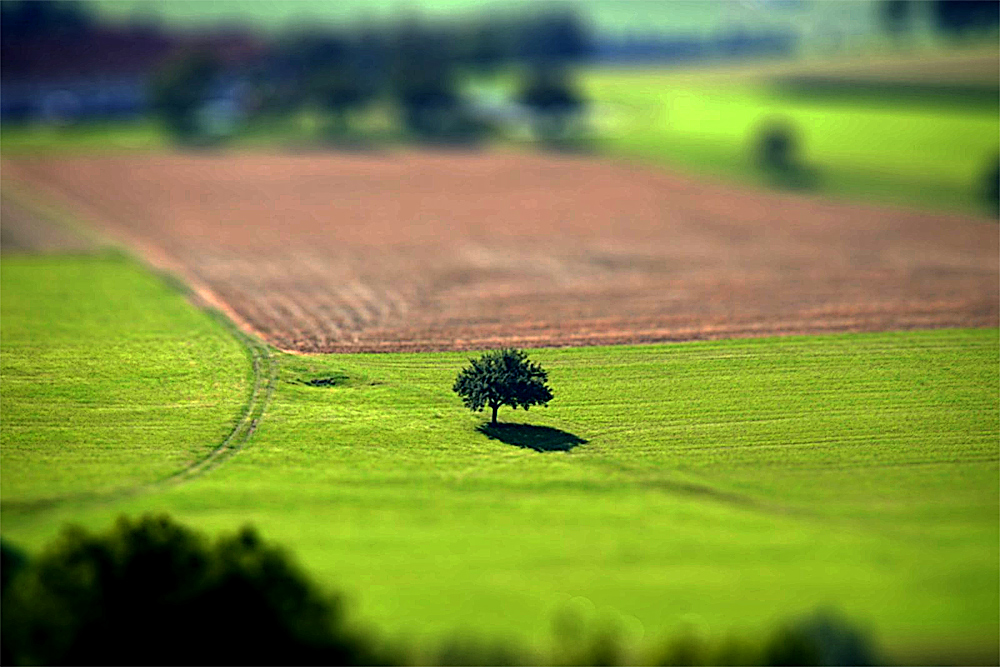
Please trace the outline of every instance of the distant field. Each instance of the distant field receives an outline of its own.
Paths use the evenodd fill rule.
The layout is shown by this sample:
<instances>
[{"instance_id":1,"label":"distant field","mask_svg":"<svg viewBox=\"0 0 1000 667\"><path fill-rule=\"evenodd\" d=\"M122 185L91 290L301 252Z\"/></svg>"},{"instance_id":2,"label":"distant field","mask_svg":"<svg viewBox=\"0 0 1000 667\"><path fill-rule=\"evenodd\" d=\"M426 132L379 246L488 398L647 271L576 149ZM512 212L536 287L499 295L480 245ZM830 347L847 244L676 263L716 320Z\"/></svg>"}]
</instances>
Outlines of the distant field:
<instances>
[{"instance_id":1,"label":"distant field","mask_svg":"<svg viewBox=\"0 0 1000 667\"><path fill-rule=\"evenodd\" d=\"M776 185L755 163L751 150L762 122L779 118L790 122L797 132L801 160L815 177L809 192L823 197L878 202L991 217L995 213L984 199L986 180L1000 153L1000 55L994 46L953 50L931 49L902 54L876 50L867 55L814 57L740 63L706 63L700 66L581 67L579 84L590 101L589 146L605 156L633 158L687 172L762 187ZM154 119L127 124L83 124L77 127L4 126L0 144L5 155L37 154L146 152L170 146L170 138ZM232 141L236 148L324 146L328 141L315 114L305 113L278 126L251 125ZM391 104L384 100L353 121L360 142L389 149L405 144L406 136L392 120ZM217 3L168 3L181 23L212 14L204 9ZM513 93L517 84L509 72L478 84ZM692 13L714 13L698 7L714 3L687 3ZM614 6L594 2L592 11L605 11ZM318 11L329 5L305 5L301 8ZM253 3L263 15L269 3ZM231 10L248 11L248 7L235 3ZM463 4L442 2L447 10ZM658 3L625 3L645 7ZM852 4L821 2L818 6Z\"/></svg>"},{"instance_id":2,"label":"distant field","mask_svg":"<svg viewBox=\"0 0 1000 667\"><path fill-rule=\"evenodd\" d=\"M121 259L3 259L3 535L34 550L68 520L103 527L116 513L164 510L212 532L252 520L265 535L287 545L324 584L346 590L364 619L395 635L432 643L457 631L537 643L548 641L554 611L568 604L619 620L632 640L653 641L685 623L716 637L732 630L751 636L786 615L828 604L867 624L897 659L996 662L1000 542L998 515L998 334L995 329L727 341L658 346L539 350L532 355L549 369L557 398L548 409L501 413L501 420L532 425L492 440L476 431L484 417L465 412L449 384L468 356L462 353L315 356L282 355L278 389L251 442L209 474L159 492L100 503L72 502L37 508L17 502L156 479L223 438L246 395L248 363L224 329ZM305 381L331 377L335 387L310 387Z\"/></svg>"},{"instance_id":3,"label":"distant field","mask_svg":"<svg viewBox=\"0 0 1000 667\"><path fill-rule=\"evenodd\" d=\"M0 148L5 154L42 153L96 153L132 151L142 152L169 147L170 139L157 122L149 120L133 123L96 123L64 127L42 124L18 125L5 125L0 136Z\"/></svg>"},{"instance_id":4,"label":"distant field","mask_svg":"<svg viewBox=\"0 0 1000 667\"><path fill-rule=\"evenodd\" d=\"M249 395L248 360L238 341L203 313L193 310L183 297L127 260L101 255L81 257L4 255L0 267L0 316L3 320L0 397L0 457L3 473L0 482L3 510L86 495L122 492L161 480L206 456L232 430Z\"/></svg>"},{"instance_id":5,"label":"distant field","mask_svg":"<svg viewBox=\"0 0 1000 667\"><path fill-rule=\"evenodd\" d=\"M969 56L903 60L872 61L867 70L862 63L823 63L676 71L665 68L590 70L583 74L584 89L594 102L597 144L604 151L764 186L769 180L754 163L751 150L759 125L775 117L791 122L798 133L802 161L817 173L816 193L832 196L982 213L988 210L982 199L985 175L1000 153L1000 103L997 94L997 53Z\"/></svg>"}]
</instances>

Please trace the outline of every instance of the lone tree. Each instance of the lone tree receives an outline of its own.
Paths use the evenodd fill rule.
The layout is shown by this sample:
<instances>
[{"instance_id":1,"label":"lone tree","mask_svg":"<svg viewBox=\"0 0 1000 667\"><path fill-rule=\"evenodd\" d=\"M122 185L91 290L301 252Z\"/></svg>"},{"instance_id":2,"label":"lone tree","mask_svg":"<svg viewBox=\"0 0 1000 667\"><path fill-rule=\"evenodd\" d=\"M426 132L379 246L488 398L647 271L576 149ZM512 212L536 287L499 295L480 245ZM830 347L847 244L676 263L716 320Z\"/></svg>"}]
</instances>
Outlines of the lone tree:
<instances>
[{"instance_id":1,"label":"lone tree","mask_svg":"<svg viewBox=\"0 0 1000 667\"><path fill-rule=\"evenodd\" d=\"M488 405L492 410L492 424L497 425L497 411L500 406L507 405L515 409L521 407L527 411L531 405L546 405L554 397L546 382L548 373L536 363L528 361L527 354L521 350L510 348L485 353L478 360L470 360L471 365L463 369L456 378L453 389L462 399L466 407L473 411L480 411Z\"/></svg>"}]
</instances>

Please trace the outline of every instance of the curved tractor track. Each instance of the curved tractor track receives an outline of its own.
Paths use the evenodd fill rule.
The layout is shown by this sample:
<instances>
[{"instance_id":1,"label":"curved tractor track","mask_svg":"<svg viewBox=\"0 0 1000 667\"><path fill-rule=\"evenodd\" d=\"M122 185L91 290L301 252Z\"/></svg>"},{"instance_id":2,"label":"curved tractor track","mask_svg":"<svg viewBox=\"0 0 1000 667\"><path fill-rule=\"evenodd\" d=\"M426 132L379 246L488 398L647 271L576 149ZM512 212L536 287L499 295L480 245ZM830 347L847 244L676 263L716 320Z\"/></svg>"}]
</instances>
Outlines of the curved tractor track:
<instances>
[{"instance_id":1,"label":"curved tractor track","mask_svg":"<svg viewBox=\"0 0 1000 667\"><path fill-rule=\"evenodd\" d=\"M141 488L135 491L150 490L156 487L181 483L192 479L217 467L239 451L252 437L265 413L274 392L278 371L278 363L266 345L241 331L220 313L217 318L242 342L251 359L254 377L251 393L247 406L233 430L220 444L204 457L170 476Z\"/></svg>"},{"instance_id":2,"label":"curved tractor track","mask_svg":"<svg viewBox=\"0 0 1000 667\"><path fill-rule=\"evenodd\" d=\"M266 411L274 392L278 374L278 363L267 344L244 332L222 312L213 307L197 290L189 296L241 343L251 363L253 378L250 394L245 407L230 433L207 454L165 478L131 487L100 493L81 493L27 501L4 500L4 510L28 512L45 509L68 502L106 502L157 490L189 481L216 468L238 452L250 441ZM35 253L94 252L108 245L104 239L50 211L43 210L34 200L20 193L5 190L0 198L5 242L5 252ZM163 267L146 265L169 282L176 283L169 274L162 274ZM183 290L189 290L188 285L176 285Z\"/></svg>"},{"instance_id":3,"label":"curved tractor track","mask_svg":"<svg viewBox=\"0 0 1000 667\"><path fill-rule=\"evenodd\" d=\"M66 503L91 503L110 502L145 493L153 492L189 481L219 466L243 448L253 436L268 407L277 381L278 363L267 346L238 331L234 325L226 321L227 328L244 343L252 362L255 377L248 403L233 429L224 440L206 455L182 469L164 478L132 487L99 493L81 493L28 501L4 500L4 511L29 512L47 509Z\"/></svg>"},{"instance_id":4,"label":"curved tractor track","mask_svg":"<svg viewBox=\"0 0 1000 667\"><path fill-rule=\"evenodd\" d=\"M22 158L4 161L4 178L21 182L76 210L111 237L122 240L155 265L174 271L241 327L281 349L300 352L408 351L639 343L716 338L945 327L996 327L1000 318L1000 237L994 220L829 202L802 195L771 193L715 185L618 162L575 156L414 151L395 154L174 154L131 156Z\"/></svg>"}]
</instances>

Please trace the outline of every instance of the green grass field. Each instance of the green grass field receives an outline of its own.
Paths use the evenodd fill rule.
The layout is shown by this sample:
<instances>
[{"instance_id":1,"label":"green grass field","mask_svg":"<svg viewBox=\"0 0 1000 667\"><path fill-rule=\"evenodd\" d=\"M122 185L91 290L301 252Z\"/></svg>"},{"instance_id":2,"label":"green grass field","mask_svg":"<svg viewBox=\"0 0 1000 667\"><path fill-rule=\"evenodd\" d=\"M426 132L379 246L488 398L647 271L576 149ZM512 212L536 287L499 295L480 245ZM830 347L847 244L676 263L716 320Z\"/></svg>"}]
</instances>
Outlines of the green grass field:
<instances>
[{"instance_id":1,"label":"green grass field","mask_svg":"<svg viewBox=\"0 0 1000 667\"><path fill-rule=\"evenodd\" d=\"M155 482L209 453L231 431L249 392L251 378L246 355L239 342L206 315L193 309L185 299L153 276L122 259L99 256L69 258L5 256L0 264L2 339L0 402L2 467L0 489L5 507L45 503L66 497L119 492Z\"/></svg>"},{"instance_id":2,"label":"green grass field","mask_svg":"<svg viewBox=\"0 0 1000 667\"><path fill-rule=\"evenodd\" d=\"M755 165L751 149L759 126L768 119L779 118L791 122L798 134L803 162L818 173L818 194L853 199L864 199L979 214L987 210L982 201L985 173L1000 150L1000 107L994 94L991 102L960 95L943 96L928 88L920 95L896 98L876 89L844 97L814 95L781 87L753 75L725 78L652 68L645 70L594 70L583 74L583 87L594 104L598 146L606 153L634 156L652 162L757 185L767 185L766 175Z\"/></svg>"},{"instance_id":3,"label":"green grass field","mask_svg":"<svg viewBox=\"0 0 1000 667\"><path fill-rule=\"evenodd\" d=\"M44 124L16 124L4 127L0 136L0 149L7 155L62 152L146 151L167 148L170 144L170 139L159 124L151 120L131 123L91 123L63 127Z\"/></svg>"},{"instance_id":4,"label":"green grass field","mask_svg":"<svg viewBox=\"0 0 1000 667\"><path fill-rule=\"evenodd\" d=\"M314 356L279 355L280 381L253 440L223 465L186 483L143 494L36 506L24 501L153 481L223 440L247 401L249 362L226 327L185 304L182 298L122 258L3 258L2 536L34 551L68 520L103 529L116 514L161 510L202 529L228 532L247 520L292 551L324 585L348 592L356 616L389 635L428 645L459 632L542 645L550 640L553 615L568 606L617 621L633 642L654 643L685 625L717 638L732 632L754 638L782 617L828 605L869 626L893 660L996 662L1000 547L998 332L993 330L913 332L534 351L549 372L556 398L548 409L501 413L501 420L531 425L490 438L476 430L485 417L465 411L449 385L469 355L460 353ZM334 386L313 387L306 381L333 377Z\"/></svg>"}]
</instances>

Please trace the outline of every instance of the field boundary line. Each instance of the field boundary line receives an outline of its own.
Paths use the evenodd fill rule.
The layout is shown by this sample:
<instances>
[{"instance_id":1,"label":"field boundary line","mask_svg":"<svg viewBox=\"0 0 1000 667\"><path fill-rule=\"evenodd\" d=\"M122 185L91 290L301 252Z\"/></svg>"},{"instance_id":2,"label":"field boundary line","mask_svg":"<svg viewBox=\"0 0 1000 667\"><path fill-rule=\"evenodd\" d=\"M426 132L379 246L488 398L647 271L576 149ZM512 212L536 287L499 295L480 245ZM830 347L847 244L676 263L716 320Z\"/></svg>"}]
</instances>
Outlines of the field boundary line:
<instances>
[{"instance_id":1,"label":"field boundary line","mask_svg":"<svg viewBox=\"0 0 1000 667\"><path fill-rule=\"evenodd\" d=\"M124 225L113 223L114 216L89 203L77 193L40 182L22 163L13 168L5 161L4 194L11 197L21 206L56 223L92 238L101 246L129 257L185 293L203 310L213 309L222 313L242 332L267 342L268 336L239 314L206 284L184 269L183 264L167 252L141 239ZM112 220L110 224L101 224L100 220Z\"/></svg>"},{"instance_id":2,"label":"field boundary line","mask_svg":"<svg viewBox=\"0 0 1000 667\"><path fill-rule=\"evenodd\" d=\"M108 251L114 249L114 244L105 236L91 227L80 223L71 216L57 213L52 204L44 204L29 193L30 188L26 188L21 184L4 183L0 189L0 196L9 200L21 208L44 219L47 223L76 236L94 247L95 252Z\"/></svg>"}]
</instances>

